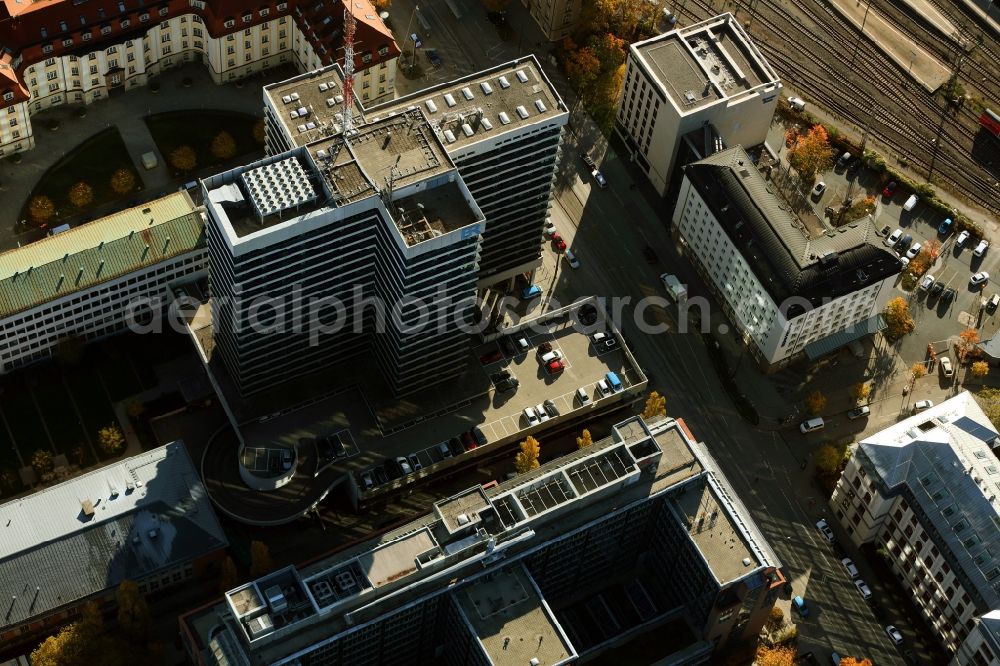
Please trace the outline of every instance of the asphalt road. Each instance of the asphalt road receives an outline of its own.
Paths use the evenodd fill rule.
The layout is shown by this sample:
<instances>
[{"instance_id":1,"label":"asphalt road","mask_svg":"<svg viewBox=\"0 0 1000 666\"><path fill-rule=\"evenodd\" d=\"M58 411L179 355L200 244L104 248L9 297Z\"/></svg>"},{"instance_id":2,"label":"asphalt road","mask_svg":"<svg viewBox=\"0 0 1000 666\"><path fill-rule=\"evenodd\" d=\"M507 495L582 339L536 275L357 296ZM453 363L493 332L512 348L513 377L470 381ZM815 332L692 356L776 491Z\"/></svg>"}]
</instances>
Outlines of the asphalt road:
<instances>
[{"instance_id":1,"label":"asphalt road","mask_svg":"<svg viewBox=\"0 0 1000 666\"><path fill-rule=\"evenodd\" d=\"M646 320L665 322L672 332L653 335L642 333L634 322L634 307L624 306L622 326L627 341L640 363L654 375L651 385L666 396L668 414L684 418L696 436L705 441L784 564L796 593L805 597L812 610L809 618L794 618L799 630L800 651L811 650L822 657L831 651L868 657L880 664L902 662L901 655L887 639L868 604L858 594L833 549L813 526L827 510L808 474L801 469L815 443L794 433L757 430L740 419L719 381L698 333L677 333L674 308L651 308ZM584 137L579 146L573 133L566 135L553 220L582 263L581 269L567 272L562 261L555 282L555 296L562 301L589 294L639 298L652 294L665 295L657 275L665 270L690 277L694 274L680 257L662 224L642 198L630 188L631 178L618 158L605 157L600 167L612 184L604 191L592 186L577 156L584 149L599 153ZM857 553L849 553L878 598L880 588ZM896 622L912 646L915 637L888 604L882 604L890 622ZM646 245L653 246L661 262L648 266L642 254ZM585 127L576 131L591 138Z\"/></svg>"}]
</instances>

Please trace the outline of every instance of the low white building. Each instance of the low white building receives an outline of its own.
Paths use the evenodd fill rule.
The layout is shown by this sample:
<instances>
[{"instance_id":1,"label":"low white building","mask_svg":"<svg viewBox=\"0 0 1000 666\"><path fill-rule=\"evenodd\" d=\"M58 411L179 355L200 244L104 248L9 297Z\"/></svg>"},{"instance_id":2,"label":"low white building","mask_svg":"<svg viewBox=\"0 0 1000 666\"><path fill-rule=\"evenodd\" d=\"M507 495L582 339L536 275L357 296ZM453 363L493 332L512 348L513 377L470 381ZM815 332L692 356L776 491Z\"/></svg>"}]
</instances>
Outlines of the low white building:
<instances>
[{"instance_id":1,"label":"low white building","mask_svg":"<svg viewBox=\"0 0 1000 666\"><path fill-rule=\"evenodd\" d=\"M616 115L615 130L629 148L631 159L641 167L661 196L667 193L684 135L696 132L696 155L708 155L719 140L728 146L752 146L764 143L782 86L778 76L734 17L728 13L630 45L626 64L626 75Z\"/></svg>"},{"instance_id":2,"label":"low white building","mask_svg":"<svg viewBox=\"0 0 1000 666\"><path fill-rule=\"evenodd\" d=\"M773 191L741 146L737 146L686 166L673 216L673 225L685 251L714 292L761 366L774 370L803 355L815 358L877 331L883 324L879 313L901 268L898 257L881 246L872 222L864 220L812 237Z\"/></svg>"},{"instance_id":3,"label":"low white building","mask_svg":"<svg viewBox=\"0 0 1000 666\"><path fill-rule=\"evenodd\" d=\"M957 664L996 664L996 635L970 639L978 617L1000 608L1000 464L993 450L1000 441L997 431L970 393L966 392L882 430L858 443L830 501L836 517L856 545L869 544L885 551L890 566L923 614L943 647L952 652L968 650L968 655L990 652L989 660L958 658ZM996 615L989 615L989 627L995 627Z\"/></svg>"},{"instance_id":4,"label":"low white building","mask_svg":"<svg viewBox=\"0 0 1000 666\"><path fill-rule=\"evenodd\" d=\"M1000 666L1000 610L993 610L976 619L974 626L950 662L951 666Z\"/></svg>"},{"instance_id":5,"label":"low white building","mask_svg":"<svg viewBox=\"0 0 1000 666\"><path fill-rule=\"evenodd\" d=\"M178 192L10 251L0 254L0 373L5 373L34 361L52 356L60 344L69 339L93 341L125 330L129 316L145 317L144 308L130 309L129 301L168 296L168 286L179 280L189 281L208 274L203 212L195 207L187 192Z\"/></svg>"}]
</instances>

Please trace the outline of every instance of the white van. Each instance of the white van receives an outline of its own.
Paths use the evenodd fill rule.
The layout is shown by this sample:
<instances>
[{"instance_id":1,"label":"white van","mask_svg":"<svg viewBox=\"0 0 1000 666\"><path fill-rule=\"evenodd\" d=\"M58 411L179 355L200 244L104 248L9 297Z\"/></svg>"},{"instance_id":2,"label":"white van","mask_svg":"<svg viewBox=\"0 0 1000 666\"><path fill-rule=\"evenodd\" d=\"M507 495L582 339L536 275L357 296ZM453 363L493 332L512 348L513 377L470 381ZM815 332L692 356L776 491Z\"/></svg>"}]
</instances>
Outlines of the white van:
<instances>
[{"instance_id":1,"label":"white van","mask_svg":"<svg viewBox=\"0 0 1000 666\"><path fill-rule=\"evenodd\" d=\"M916 194L912 194L903 205L903 209L906 211L911 211L915 207L919 200Z\"/></svg>"},{"instance_id":2,"label":"white van","mask_svg":"<svg viewBox=\"0 0 1000 666\"><path fill-rule=\"evenodd\" d=\"M800 432L804 434L824 428L825 423L822 417L816 417L800 423Z\"/></svg>"},{"instance_id":3,"label":"white van","mask_svg":"<svg viewBox=\"0 0 1000 666\"><path fill-rule=\"evenodd\" d=\"M605 379L600 379L596 384L598 394L602 397L609 395L613 392Z\"/></svg>"}]
</instances>

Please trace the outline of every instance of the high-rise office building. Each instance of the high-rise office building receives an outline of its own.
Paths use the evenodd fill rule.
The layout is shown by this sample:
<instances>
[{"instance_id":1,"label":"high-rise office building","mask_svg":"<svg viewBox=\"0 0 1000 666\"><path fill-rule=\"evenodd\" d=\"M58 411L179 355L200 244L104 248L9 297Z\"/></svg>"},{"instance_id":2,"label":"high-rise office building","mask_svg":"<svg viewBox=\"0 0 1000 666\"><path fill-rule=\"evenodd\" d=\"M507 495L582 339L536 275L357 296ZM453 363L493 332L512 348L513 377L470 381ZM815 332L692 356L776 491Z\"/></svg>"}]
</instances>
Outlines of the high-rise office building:
<instances>
[{"instance_id":1,"label":"high-rise office building","mask_svg":"<svg viewBox=\"0 0 1000 666\"><path fill-rule=\"evenodd\" d=\"M681 421L666 419L649 426L636 416L616 425L610 437L490 489L476 487L435 503L433 512L405 526L303 567L288 567L230 591L218 605L193 612L180 620L190 657L198 664L482 664L563 664L606 652L645 632L656 629L658 656L679 664L707 663L716 649L758 634L783 584L776 558L708 453Z\"/></svg>"},{"instance_id":2,"label":"high-rise office building","mask_svg":"<svg viewBox=\"0 0 1000 666\"><path fill-rule=\"evenodd\" d=\"M486 217L479 267L479 287L488 286L530 272L541 265L542 232L549 205L563 127L570 118L566 106L533 55L458 79L442 83L402 98L370 105L361 100L352 111L355 126L415 110L425 117ZM266 87L264 94L268 152L274 154L344 131L342 71L334 66ZM385 174L378 174L380 188L384 183Z\"/></svg>"},{"instance_id":3,"label":"high-rise office building","mask_svg":"<svg viewBox=\"0 0 1000 666\"><path fill-rule=\"evenodd\" d=\"M483 216L432 127L418 110L409 110L359 126L348 135L335 135L204 180L210 259L209 270L214 346L241 393L249 394L347 357L368 353L396 393L441 381L464 366L468 348L466 331L459 326L473 305Z\"/></svg>"}]
</instances>

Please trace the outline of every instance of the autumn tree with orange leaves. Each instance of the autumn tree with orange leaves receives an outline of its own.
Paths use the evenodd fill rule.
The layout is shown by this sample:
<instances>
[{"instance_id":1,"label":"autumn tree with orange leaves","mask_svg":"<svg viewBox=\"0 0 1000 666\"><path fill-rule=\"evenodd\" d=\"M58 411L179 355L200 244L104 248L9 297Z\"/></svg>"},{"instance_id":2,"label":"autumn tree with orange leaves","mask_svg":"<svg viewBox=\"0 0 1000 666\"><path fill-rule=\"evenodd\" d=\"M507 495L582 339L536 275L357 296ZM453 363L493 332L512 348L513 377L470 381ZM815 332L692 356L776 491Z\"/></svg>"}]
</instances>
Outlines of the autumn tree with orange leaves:
<instances>
[{"instance_id":1,"label":"autumn tree with orange leaves","mask_svg":"<svg viewBox=\"0 0 1000 666\"><path fill-rule=\"evenodd\" d=\"M788 160L791 165L799 174L804 181L812 183L815 179L817 173L830 169L833 163L833 152L830 146L828 134L822 125L816 124L807 133L798 135L788 151Z\"/></svg>"},{"instance_id":2,"label":"autumn tree with orange leaves","mask_svg":"<svg viewBox=\"0 0 1000 666\"><path fill-rule=\"evenodd\" d=\"M859 659L854 657L848 656L844 656L840 662L840 666L873 666L873 662L869 658Z\"/></svg>"},{"instance_id":3,"label":"autumn tree with orange leaves","mask_svg":"<svg viewBox=\"0 0 1000 666\"><path fill-rule=\"evenodd\" d=\"M974 328L968 328L959 334L959 340L956 342L955 347L959 362L963 363L973 356L978 356L978 345L980 341L980 337L978 331Z\"/></svg>"}]
</instances>

